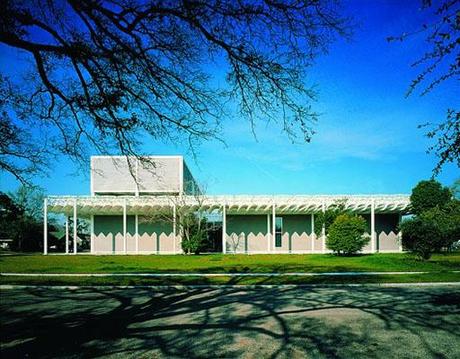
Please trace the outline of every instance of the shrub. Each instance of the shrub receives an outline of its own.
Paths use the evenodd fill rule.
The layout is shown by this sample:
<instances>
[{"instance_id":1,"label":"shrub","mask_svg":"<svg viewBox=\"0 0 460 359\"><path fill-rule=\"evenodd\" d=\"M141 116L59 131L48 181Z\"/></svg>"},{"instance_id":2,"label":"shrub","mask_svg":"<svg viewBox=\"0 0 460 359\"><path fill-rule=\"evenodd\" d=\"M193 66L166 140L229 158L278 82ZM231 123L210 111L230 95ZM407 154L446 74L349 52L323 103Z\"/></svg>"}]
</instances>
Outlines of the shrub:
<instances>
[{"instance_id":1,"label":"shrub","mask_svg":"<svg viewBox=\"0 0 460 359\"><path fill-rule=\"evenodd\" d=\"M444 248L447 249L451 248L456 242L460 240L460 201L453 200L443 208L436 207L426 210L419 215L403 222L400 226L402 233L402 244L405 249L415 253L422 259L426 260L430 258L433 253L439 251Z\"/></svg>"},{"instance_id":2,"label":"shrub","mask_svg":"<svg viewBox=\"0 0 460 359\"><path fill-rule=\"evenodd\" d=\"M363 217L346 214L340 214L335 220L329 228L329 230L326 241L326 246L337 254L351 255L361 250L369 242L370 238L364 235L366 228L366 223Z\"/></svg>"},{"instance_id":3,"label":"shrub","mask_svg":"<svg viewBox=\"0 0 460 359\"><path fill-rule=\"evenodd\" d=\"M442 207L447 204L450 200L452 196L451 192L447 187L443 187L440 183L433 179L430 180L420 181L413 189L410 197L411 207L414 214L418 215L425 211L433 208L437 206Z\"/></svg>"},{"instance_id":4,"label":"shrub","mask_svg":"<svg viewBox=\"0 0 460 359\"><path fill-rule=\"evenodd\" d=\"M438 250L442 247L440 233L436 225L431 222L426 222L419 217L415 217L405 221L400 225L402 233L402 244L404 248L416 254L422 259L427 260L431 257L432 253Z\"/></svg>"},{"instance_id":5,"label":"shrub","mask_svg":"<svg viewBox=\"0 0 460 359\"><path fill-rule=\"evenodd\" d=\"M189 254L193 253L195 254L199 254L206 238L206 233L203 231L202 231L191 234L190 237L184 239L181 244L182 244L182 248L185 253Z\"/></svg>"}]
</instances>

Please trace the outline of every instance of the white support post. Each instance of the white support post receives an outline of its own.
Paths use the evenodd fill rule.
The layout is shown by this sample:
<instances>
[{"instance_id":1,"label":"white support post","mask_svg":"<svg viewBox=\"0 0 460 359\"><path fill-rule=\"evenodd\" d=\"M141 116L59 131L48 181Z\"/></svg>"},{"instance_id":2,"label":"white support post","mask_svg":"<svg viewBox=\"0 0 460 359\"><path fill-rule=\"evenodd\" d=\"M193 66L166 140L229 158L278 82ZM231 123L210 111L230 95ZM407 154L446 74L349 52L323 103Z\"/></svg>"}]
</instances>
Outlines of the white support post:
<instances>
[{"instance_id":1,"label":"white support post","mask_svg":"<svg viewBox=\"0 0 460 359\"><path fill-rule=\"evenodd\" d=\"M94 188L94 180L93 178L94 174L95 170L94 172L93 162L93 158L91 158L90 163L90 188L91 196L93 196L95 195Z\"/></svg>"},{"instance_id":2,"label":"white support post","mask_svg":"<svg viewBox=\"0 0 460 359\"><path fill-rule=\"evenodd\" d=\"M226 214L226 206L224 203L222 210L222 250L223 254L226 254L226 237L227 233Z\"/></svg>"},{"instance_id":3,"label":"white support post","mask_svg":"<svg viewBox=\"0 0 460 359\"><path fill-rule=\"evenodd\" d=\"M173 207L173 247L173 253L176 254L176 204L174 204Z\"/></svg>"},{"instance_id":4,"label":"white support post","mask_svg":"<svg viewBox=\"0 0 460 359\"><path fill-rule=\"evenodd\" d=\"M376 244L375 225L375 200L373 199L371 203L371 252L374 253L376 252Z\"/></svg>"},{"instance_id":5,"label":"white support post","mask_svg":"<svg viewBox=\"0 0 460 359\"><path fill-rule=\"evenodd\" d=\"M93 253L95 252L94 247L94 215L91 215L90 232L90 253L94 254Z\"/></svg>"},{"instance_id":6,"label":"white support post","mask_svg":"<svg viewBox=\"0 0 460 359\"><path fill-rule=\"evenodd\" d=\"M74 201L73 216L73 254L77 254L77 200L75 197Z\"/></svg>"},{"instance_id":7,"label":"white support post","mask_svg":"<svg viewBox=\"0 0 460 359\"><path fill-rule=\"evenodd\" d=\"M403 252L402 241L402 233L400 230L397 235L398 236L399 244L399 252ZM402 220L402 215L400 214L399 213L398 226L401 224Z\"/></svg>"},{"instance_id":8,"label":"white support post","mask_svg":"<svg viewBox=\"0 0 460 359\"><path fill-rule=\"evenodd\" d=\"M44 201L43 213L44 215L44 238L43 236L44 241L43 250L43 254L46 255L48 254L48 237L47 214L47 198L45 198Z\"/></svg>"},{"instance_id":9,"label":"white support post","mask_svg":"<svg viewBox=\"0 0 460 359\"><path fill-rule=\"evenodd\" d=\"M271 239L270 222L270 214L267 214L267 252L270 252L270 243Z\"/></svg>"},{"instance_id":10,"label":"white support post","mask_svg":"<svg viewBox=\"0 0 460 359\"><path fill-rule=\"evenodd\" d=\"M273 250L275 253L276 249L276 207L274 203L273 202L272 211L272 242Z\"/></svg>"},{"instance_id":11,"label":"white support post","mask_svg":"<svg viewBox=\"0 0 460 359\"><path fill-rule=\"evenodd\" d=\"M65 253L68 254L69 252L69 218L66 214L65 231Z\"/></svg>"},{"instance_id":12,"label":"white support post","mask_svg":"<svg viewBox=\"0 0 460 359\"><path fill-rule=\"evenodd\" d=\"M136 249L135 247L136 254L139 254L139 239L138 222L138 214L136 214L135 217L135 237L136 245L135 243Z\"/></svg>"},{"instance_id":13,"label":"white support post","mask_svg":"<svg viewBox=\"0 0 460 359\"><path fill-rule=\"evenodd\" d=\"M325 225L323 222L322 231L322 235L321 233L322 239L322 253L326 253L326 238ZM322 206L322 210L323 214L325 213L326 209L325 201L323 199ZM324 223L324 220L323 221Z\"/></svg>"},{"instance_id":14,"label":"white support post","mask_svg":"<svg viewBox=\"0 0 460 359\"><path fill-rule=\"evenodd\" d=\"M126 197L123 202L123 248L124 254L127 254L127 214Z\"/></svg>"},{"instance_id":15,"label":"white support post","mask_svg":"<svg viewBox=\"0 0 460 359\"><path fill-rule=\"evenodd\" d=\"M315 226L314 219L314 213L311 213L311 251L313 254L314 250L315 235L314 226Z\"/></svg>"},{"instance_id":16,"label":"white support post","mask_svg":"<svg viewBox=\"0 0 460 359\"><path fill-rule=\"evenodd\" d=\"M135 196L138 197L139 195L139 174L138 176L139 168L139 160L140 159L136 158L135 163L135 171L136 185Z\"/></svg>"}]
</instances>

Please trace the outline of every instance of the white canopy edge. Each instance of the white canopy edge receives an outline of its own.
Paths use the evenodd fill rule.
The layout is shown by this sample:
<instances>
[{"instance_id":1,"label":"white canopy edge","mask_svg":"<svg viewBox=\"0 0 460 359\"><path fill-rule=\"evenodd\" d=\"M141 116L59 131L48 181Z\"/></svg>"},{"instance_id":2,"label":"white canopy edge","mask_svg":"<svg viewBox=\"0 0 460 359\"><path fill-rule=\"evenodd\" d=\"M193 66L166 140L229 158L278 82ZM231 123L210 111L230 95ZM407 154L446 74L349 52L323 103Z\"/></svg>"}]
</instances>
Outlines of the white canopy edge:
<instances>
[{"instance_id":1,"label":"white canopy edge","mask_svg":"<svg viewBox=\"0 0 460 359\"><path fill-rule=\"evenodd\" d=\"M322 211L323 205L326 209L340 201L344 201L347 209L357 213L370 213L373 202L376 213L397 213L401 214L408 213L410 201L408 195L401 195L396 195L267 195L214 195L192 196L71 196L48 196L47 201L49 212L60 213L72 215L74 206L77 207L79 216L104 215L122 215L125 202L128 214L148 214L160 209L172 208L173 206L199 209L208 211L221 210L225 206L228 214L270 214L274 205L278 214L309 214Z\"/></svg>"}]
</instances>

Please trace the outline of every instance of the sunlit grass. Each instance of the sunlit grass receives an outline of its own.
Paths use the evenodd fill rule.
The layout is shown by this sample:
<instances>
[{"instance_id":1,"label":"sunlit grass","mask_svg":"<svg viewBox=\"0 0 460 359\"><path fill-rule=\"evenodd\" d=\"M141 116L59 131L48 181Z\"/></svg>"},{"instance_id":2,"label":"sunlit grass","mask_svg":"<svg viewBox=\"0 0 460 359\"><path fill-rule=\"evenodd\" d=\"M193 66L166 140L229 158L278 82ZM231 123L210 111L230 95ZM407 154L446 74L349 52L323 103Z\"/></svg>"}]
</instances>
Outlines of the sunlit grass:
<instances>
[{"instance_id":1,"label":"sunlit grass","mask_svg":"<svg viewBox=\"0 0 460 359\"><path fill-rule=\"evenodd\" d=\"M412 255L406 253L361 255L350 257L340 257L328 254L300 255L223 255L219 254L194 256L178 255L109 255L105 256L85 255L69 256L53 255L28 255L0 256L0 272L38 273L153 273L172 272L231 273L250 272L254 273L285 272L336 272L359 271L427 271L433 272L455 270L460 270L460 253L455 253L434 255L430 260L425 262L417 259Z\"/></svg>"},{"instance_id":2,"label":"sunlit grass","mask_svg":"<svg viewBox=\"0 0 460 359\"><path fill-rule=\"evenodd\" d=\"M217 277L197 277L192 275L184 277L136 277L132 276L110 277L10 277L0 276L0 284L21 285L56 286L56 285L75 286L146 286L169 285L284 285L289 284L298 285L321 284L354 284L373 283L377 284L386 283L415 283L438 282L460 282L460 273L446 272L434 272L423 274L410 274L396 275L392 274L353 276L309 276L305 277L297 276L272 276L264 277L260 276L250 277L244 277L240 276L232 277L224 275Z\"/></svg>"}]
</instances>

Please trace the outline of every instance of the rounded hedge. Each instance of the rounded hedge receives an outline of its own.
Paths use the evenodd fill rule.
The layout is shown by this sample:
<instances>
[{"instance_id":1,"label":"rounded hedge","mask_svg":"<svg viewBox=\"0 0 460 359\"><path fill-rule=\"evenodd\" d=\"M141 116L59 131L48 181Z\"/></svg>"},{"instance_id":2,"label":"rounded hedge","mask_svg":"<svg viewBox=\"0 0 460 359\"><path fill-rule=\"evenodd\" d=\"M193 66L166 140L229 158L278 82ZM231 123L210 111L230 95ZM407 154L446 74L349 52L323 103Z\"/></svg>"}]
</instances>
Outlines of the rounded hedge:
<instances>
[{"instance_id":1,"label":"rounded hedge","mask_svg":"<svg viewBox=\"0 0 460 359\"><path fill-rule=\"evenodd\" d=\"M329 230L326 241L326 246L334 252L340 255L349 255L354 254L361 250L369 242L370 238L364 235L366 228L366 222L363 217L346 214L342 214L337 217L330 227Z\"/></svg>"}]
</instances>

